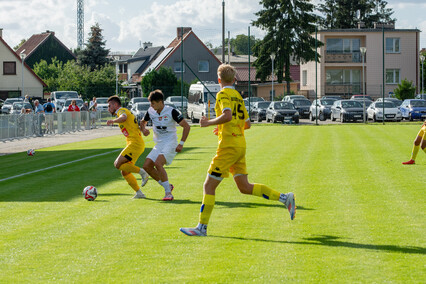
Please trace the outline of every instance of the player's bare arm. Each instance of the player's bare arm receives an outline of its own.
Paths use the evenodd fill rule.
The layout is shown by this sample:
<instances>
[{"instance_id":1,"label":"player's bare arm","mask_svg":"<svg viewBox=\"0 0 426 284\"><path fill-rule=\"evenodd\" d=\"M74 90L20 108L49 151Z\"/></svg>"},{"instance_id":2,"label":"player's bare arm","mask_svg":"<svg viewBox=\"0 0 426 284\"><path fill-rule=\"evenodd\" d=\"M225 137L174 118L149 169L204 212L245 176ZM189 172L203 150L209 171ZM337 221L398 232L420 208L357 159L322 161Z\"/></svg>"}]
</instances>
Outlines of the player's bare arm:
<instances>
[{"instance_id":1,"label":"player's bare arm","mask_svg":"<svg viewBox=\"0 0 426 284\"><path fill-rule=\"evenodd\" d=\"M142 119L140 123L140 129L141 131L144 136L147 136L151 133L150 132L146 127L147 123L148 122Z\"/></svg>"},{"instance_id":2,"label":"player's bare arm","mask_svg":"<svg viewBox=\"0 0 426 284\"><path fill-rule=\"evenodd\" d=\"M203 127L207 127L213 125L217 125L226 123L232 120L232 113L230 109L225 109L221 115L213 119L208 120L208 118L204 116L200 118L200 126Z\"/></svg>"},{"instance_id":3,"label":"player's bare arm","mask_svg":"<svg viewBox=\"0 0 426 284\"><path fill-rule=\"evenodd\" d=\"M115 123L121 123L126 121L127 117L125 114L122 114L121 116L117 118L112 120L108 120L107 123L107 125L111 125Z\"/></svg>"},{"instance_id":4,"label":"player's bare arm","mask_svg":"<svg viewBox=\"0 0 426 284\"><path fill-rule=\"evenodd\" d=\"M187 138L189 134L190 130L190 126L184 118L179 124L183 129L182 137L181 138L180 142L176 148L176 152L181 152L183 148L183 145Z\"/></svg>"}]
</instances>

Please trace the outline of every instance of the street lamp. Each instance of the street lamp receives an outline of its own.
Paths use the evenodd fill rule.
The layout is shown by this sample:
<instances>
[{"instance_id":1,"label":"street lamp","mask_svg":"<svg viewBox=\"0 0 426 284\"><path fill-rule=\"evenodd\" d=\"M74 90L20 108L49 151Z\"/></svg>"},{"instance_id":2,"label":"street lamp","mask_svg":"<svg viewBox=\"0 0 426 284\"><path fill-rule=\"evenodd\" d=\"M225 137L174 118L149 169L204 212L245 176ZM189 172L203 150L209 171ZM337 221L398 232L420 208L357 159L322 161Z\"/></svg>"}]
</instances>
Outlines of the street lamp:
<instances>
[{"instance_id":1,"label":"street lamp","mask_svg":"<svg viewBox=\"0 0 426 284\"><path fill-rule=\"evenodd\" d=\"M272 63L272 88L271 99L272 97L271 101L274 101L274 64L275 56L276 56L274 52L272 52L270 56Z\"/></svg>"},{"instance_id":2,"label":"street lamp","mask_svg":"<svg viewBox=\"0 0 426 284\"><path fill-rule=\"evenodd\" d=\"M423 82L424 76L423 64L425 59L425 57L422 53L420 56L421 65L422 69L421 75L422 73L421 80L421 94L423 94L424 84Z\"/></svg>"},{"instance_id":3,"label":"street lamp","mask_svg":"<svg viewBox=\"0 0 426 284\"><path fill-rule=\"evenodd\" d=\"M22 72L21 76L22 75L21 79L22 89L22 95L21 95L22 97L25 96L24 85L24 61L26 57L26 54L22 52L26 51L25 50L20 53L20 57L22 62L22 66L21 70L22 68L21 74Z\"/></svg>"},{"instance_id":4,"label":"street lamp","mask_svg":"<svg viewBox=\"0 0 426 284\"><path fill-rule=\"evenodd\" d=\"M114 56L114 58L116 65L115 63L116 67L116 75L115 73L116 77L116 95L118 95L118 70L119 72L118 67L118 60L121 58L118 56Z\"/></svg>"},{"instance_id":5,"label":"street lamp","mask_svg":"<svg viewBox=\"0 0 426 284\"><path fill-rule=\"evenodd\" d=\"M362 56L362 80L363 102L363 120L364 124L366 122L365 107L365 78L364 65L365 59L366 47L360 47L360 51Z\"/></svg>"}]
</instances>

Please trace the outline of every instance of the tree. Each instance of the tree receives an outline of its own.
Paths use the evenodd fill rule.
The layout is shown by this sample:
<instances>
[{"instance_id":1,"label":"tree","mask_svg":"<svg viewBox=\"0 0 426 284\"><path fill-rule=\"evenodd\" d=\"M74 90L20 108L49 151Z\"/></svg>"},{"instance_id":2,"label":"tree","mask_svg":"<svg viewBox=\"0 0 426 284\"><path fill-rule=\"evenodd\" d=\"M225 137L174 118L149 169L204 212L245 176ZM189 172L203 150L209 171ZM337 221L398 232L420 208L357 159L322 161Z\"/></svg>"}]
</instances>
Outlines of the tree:
<instances>
[{"instance_id":1,"label":"tree","mask_svg":"<svg viewBox=\"0 0 426 284\"><path fill-rule=\"evenodd\" d=\"M395 97L401 100L402 100L414 98L415 91L416 89L412 81L408 81L407 79L403 79L396 89L394 89Z\"/></svg>"},{"instance_id":2,"label":"tree","mask_svg":"<svg viewBox=\"0 0 426 284\"><path fill-rule=\"evenodd\" d=\"M249 54L248 51L248 41L249 37L248 36L244 34L239 34L241 35L238 35L234 38L232 38L229 40L231 48L234 54L239 55L245 55ZM253 47L259 40L254 37L255 36L250 36L251 51L250 53L251 55L254 51ZM228 43L228 39L225 39L226 48Z\"/></svg>"},{"instance_id":3,"label":"tree","mask_svg":"<svg viewBox=\"0 0 426 284\"><path fill-rule=\"evenodd\" d=\"M146 96L152 91L156 89L161 89L166 97L173 95L175 87L179 83L176 76L171 68L167 68L161 67L158 71L154 70L147 73L143 78L141 82L142 91Z\"/></svg>"},{"instance_id":4,"label":"tree","mask_svg":"<svg viewBox=\"0 0 426 284\"><path fill-rule=\"evenodd\" d=\"M291 1L281 0L262 0L263 9L255 14L259 17L252 24L266 31L267 33L263 40L258 41L254 47L254 55L258 57L254 64L257 69L257 77L264 81L271 72L271 60L270 56L273 51L276 55L274 65L278 80L280 83L284 79L287 83L287 93L290 93L290 60L291 58L299 62L306 61L311 61L315 59L316 50L314 50L315 44L315 38L311 36L315 31L315 23L318 17L313 14L314 6L309 0L295 0ZM318 47L323 45L320 41Z\"/></svg>"},{"instance_id":5,"label":"tree","mask_svg":"<svg viewBox=\"0 0 426 284\"><path fill-rule=\"evenodd\" d=\"M109 49L105 49L105 41L103 41L102 30L97 22L95 25L91 27L90 38L88 39L88 43L85 44L86 48L79 53L78 60L81 66L85 65L89 66L92 71L110 62L107 56L109 53Z\"/></svg>"},{"instance_id":6,"label":"tree","mask_svg":"<svg viewBox=\"0 0 426 284\"><path fill-rule=\"evenodd\" d=\"M324 3L319 4L318 9L323 15L319 23L325 28L332 29L339 29L356 28L359 21L364 22L366 28L373 28L375 22L391 22L396 20L390 17L393 13L392 9L386 7L388 1L378 0L323 0ZM358 10L360 14L358 19Z\"/></svg>"}]
</instances>

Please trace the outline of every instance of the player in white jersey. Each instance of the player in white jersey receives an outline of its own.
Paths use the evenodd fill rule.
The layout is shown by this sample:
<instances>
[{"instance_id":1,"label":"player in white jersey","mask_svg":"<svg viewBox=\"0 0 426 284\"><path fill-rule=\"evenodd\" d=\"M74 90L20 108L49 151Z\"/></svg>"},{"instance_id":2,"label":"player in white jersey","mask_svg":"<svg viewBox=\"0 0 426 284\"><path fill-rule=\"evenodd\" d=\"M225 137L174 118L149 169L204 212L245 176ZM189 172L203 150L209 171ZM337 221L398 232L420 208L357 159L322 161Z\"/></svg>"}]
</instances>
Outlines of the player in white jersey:
<instances>
[{"instance_id":1,"label":"player in white jersey","mask_svg":"<svg viewBox=\"0 0 426 284\"><path fill-rule=\"evenodd\" d=\"M164 168L164 165L170 165L177 153L182 151L184 143L189 135L190 127L179 111L169 106L164 104L164 96L161 90L156 90L151 92L148 98L151 105L143 119L140 123L140 128L143 135L147 136L151 133L146 127L148 121L152 120L154 141L156 144L146 158L143 167L143 169L165 189L165 196L162 201L172 201L173 199L172 191L173 187L169 182L167 173ZM176 123L183 127L183 131L181 139L179 143L177 142Z\"/></svg>"}]
</instances>

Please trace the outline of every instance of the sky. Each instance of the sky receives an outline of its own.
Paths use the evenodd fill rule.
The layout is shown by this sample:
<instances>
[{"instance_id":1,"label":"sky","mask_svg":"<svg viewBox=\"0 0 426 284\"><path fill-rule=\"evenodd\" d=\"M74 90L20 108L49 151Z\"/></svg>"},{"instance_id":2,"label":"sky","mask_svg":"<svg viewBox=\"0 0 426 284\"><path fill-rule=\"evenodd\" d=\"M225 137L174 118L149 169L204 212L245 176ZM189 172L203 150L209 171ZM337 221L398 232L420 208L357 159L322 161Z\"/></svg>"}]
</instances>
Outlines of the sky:
<instances>
[{"instance_id":1,"label":"sky","mask_svg":"<svg viewBox=\"0 0 426 284\"><path fill-rule=\"evenodd\" d=\"M107 48L114 52L135 52L140 47L141 43L150 42L155 46L166 46L176 37L176 27L180 26L191 27L199 38L204 42L209 42L216 46L221 45L222 29L222 0L164 0L160 1L146 0L129 0L125 1L101 0L84 0L84 40L87 41L91 26L98 22L102 29ZM0 0L0 28L3 28L3 39L13 48L23 39L28 39L31 35L41 33L47 30L54 31L57 38L70 48L77 48L77 0ZM420 37L420 44L422 48L426 48L426 17L424 17L426 9L426 0L412 0L406 1L388 0L388 7L394 9L393 17L397 19L395 28L412 29L417 28L423 31ZM255 13L262 8L258 0L225 0L225 22L226 37L230 31L231 38L241 34L247 34L252 21L256 19ZM251 25L250 30L251 34L258 38L262 38L265 32ZM312 2L318 4L318 0Z\"/></svg>"}]
</instances>

